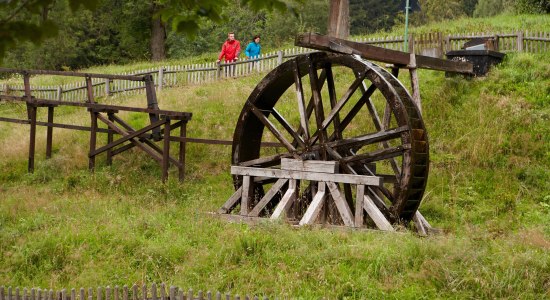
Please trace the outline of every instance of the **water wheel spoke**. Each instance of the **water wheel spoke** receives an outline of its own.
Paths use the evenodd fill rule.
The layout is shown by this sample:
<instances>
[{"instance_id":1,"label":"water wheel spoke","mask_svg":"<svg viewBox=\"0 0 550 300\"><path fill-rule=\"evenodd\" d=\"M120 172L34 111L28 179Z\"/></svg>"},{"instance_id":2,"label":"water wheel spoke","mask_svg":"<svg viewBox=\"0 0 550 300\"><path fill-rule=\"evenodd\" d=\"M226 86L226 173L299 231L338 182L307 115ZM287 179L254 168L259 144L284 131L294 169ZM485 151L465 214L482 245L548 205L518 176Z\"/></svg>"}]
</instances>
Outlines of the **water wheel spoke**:
<instances>
[{"instance_id":1,"label":"water wheel spoke","mask_svg":"<svg viewBox=\"0 0 550 300\"><path fill-rule=\"evenodd\" d=\"M298 134L286 120L274 107L271 112L273 116L294 139L301 147L305 148L306 146L304 141L300 135L298 135Z\"/></svg>"},{"instance_id":2,"label":"water wheel spoke","mask_svg":"<svg viewBox=\"0 0 550 300\"><path fill-rule=\"evenodd\" d=\"M320 140L323 144L327 140L327 136L326 131L322 129L322 123L324 119L324 111L322 103L321 89L319 84L319 80L316 69L314 66L314 61L310 59L310 66L309 72L310 84L314 102L314 108L317 130L319 132ZM326 156L324 153L321 155Z\"/></svg>"},{"instance_id":3,"label":"water wheel spoke","mask_svg":"<svg viewBox=\"0 0 550 300\"><path fill-rule=\"evenodd\" d=\"M324 129L334 120L335 133L332 134L337 138L341 136L341 132L349 123L353 117L352 117L347 120L345 119L347 124L343 127L340 121L339 113L344 106L351 98L354 93L362 83L364 79L365 75L363 75L355 79L355 80L345 93L341 99L336 104L335 97L331 97L331 104L332 110L324 121L322 125ZM362 106L361 104L355 113L356 114ZM335 83L331 80L328 85L332 82L332 86ZM329 94L331 90L329 87ZM331 78L332 78L332 71L331 74Z\"/></svg>"},{"instance_id":4,"label":"water wheel spoke","mask_svg":"<svg viewBox=\"0 0 550 300\"><path fill-rule=\"evenodd\" d=\"M304 122L308 124L308 128L309 126L309 120L314 110L314 102L313 95L312 95L309 100L308 104L306 108L306 113L304 117L300 116L301 118L301 123L303 117ZM326 80L326 74L325 70L322 70L318 80L319 84L319 88L322 89ZM302 135L306 134L304 128L301 124L298 130L298 134ZM309 127L308 129L308 137L309 135ZM305 139L309 141L310 138ZM309 143L310 145L313 143Z\"/></svg>"},{"instance_id":5,"label":"water wheel spoke","mask_svg":"<svg viewBox=\"0 0 550 300\"><path fill-rule=\"evenodd\" d=\"M397 147L386 148L375 151L369 153L353 155L354 156L348 156L340 160L347 163L355 162L359 162L366 163L384 160L400 156L406 151L411 148L409 143L404 145L396 146Z\"/></svg>"},{"instance_id":6,"label":"water wheel spoke","mask_svg":"<svg viewBox=\"0 0 550 300\"><path fill-rule=\"evenodd\" d=\"M407 132L410 128L407 126L402 126L400 127L394 128L360 136L352 138L345 139L333 141L326 143L327 146L334 148L348 148L348 149L361 147L367 145L379 142L400 138L402 133Z\"/></svg>"},{"instance_id":7,"label":"water wheel spoke","mask_svg":"<svg viewBox=\"0 0 550 300\"><path fill-rule=\"evenodd\" d=\"M303 134L306 140L309 140L309 117L313 108L313 104L309 114L308 115L305 104L304 94L300 72L298 66L296 59L294 60L293 71L294 79L296 90L298 106L298 110L300 115L300 127L298 131L299 134ZM310 103L312 102L310 98ZM309 109L309 103L308 106Z\"/></svg>"},{"instance_id":8,"label":"water wheel spoke","mask_svg":"<svg viewBox=\"0 0 550 300\"><path fill-rule=\"evenodd\" d=\"M250 108L253 113L271 132L285 147L290 153L296 153L296 149L283 135L274 125L264 114L263 112L259 110L256 106L250 103L249 102ZM295 154L296 158L300 158L296 155Z\"/></svg>"},{"instance_id":9,"label":"water wheel spoke","mask_svg":"<svg viewBox=\"0 0 550 300\"><path fill-rule=\"evenodd\" d=\"M383 125L382 123L373 102L371 101L370 96L364 100L366 100L365 105L366 105L375 127L377 130L388 129L391 117L391 110L390 103L386 102L384 114ZM401 173L401 171L395 160L391 158L390 164L396 175ZM368 92L372 87L371 85L367 90L365 84L363 83L360 88L364 93L364 95L369 93ZM391 147L386 141L382 142L382 147L385 148ZM356 78L360 75L356 74Z\"/></svg>"},{"instance_id":10,"label":"water wheel spoke","mask_svg":"<svg viewBox=\"0 0 550 300\"><path fill-rule=\"evenodd\" d=\"M334 109L337 104L337 100L336 91L333 74L332 69L332 64L327 64L324 69L327 75L327 86L329 94L329 99L331 110L335 110ZM325 131L330 123L330 122L334 123L334 130L333 134L338 138L343 137L339 129L340 124L339 111L335 111L335 113L331 117L331 121L327 123L327 118L325 118L321 126L323 131ZM324 117L324 113L323 116Z\"/></svg>"},{"instance_id":11,"label":"water wheel spoke","mask_svg":"<svg viewBox=\"0 0 550 300\"><path fill-rule=\"evenodd\" d=\"M343 132L345 129L351 122L356 116L357 114L366 103L368 100L369 102L369 97L376 91L376 87L374 84L370 85L368 89L364 90L363 86L364 84L361 80L360 84L360 88L361 86L363 94L361 97L358 101L348 113L341 122L340 125L339 132Z\"/></svg>"}]
</instances>

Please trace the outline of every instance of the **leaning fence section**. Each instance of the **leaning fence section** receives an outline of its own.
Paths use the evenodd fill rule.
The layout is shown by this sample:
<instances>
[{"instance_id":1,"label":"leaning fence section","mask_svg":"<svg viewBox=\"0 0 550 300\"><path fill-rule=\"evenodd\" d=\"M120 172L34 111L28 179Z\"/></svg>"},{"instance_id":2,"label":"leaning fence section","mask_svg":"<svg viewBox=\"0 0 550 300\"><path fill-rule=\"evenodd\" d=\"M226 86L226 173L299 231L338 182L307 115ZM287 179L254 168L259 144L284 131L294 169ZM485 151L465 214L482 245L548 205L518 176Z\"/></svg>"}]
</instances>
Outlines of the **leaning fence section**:
<instances>
[{"instance_id":1,"label":"leaning fence section","mask_svg":"<svg viewBox=\"0 0 550 300\"><path fill-rule=\"evenodd\" d=\"M405 49L404 37L391 36L378 38L355 38L354 41L394 50L404 51L417 54L443 58L446 52L461 49L465 42L475 38L490 38L494 40L495 50L503 52L521 52L538 53L550 51L550 32L540 32L516 31L509 33L498 32L494 33L481 32L460 34L451 34L445 35L440 32L417 34L411 34L408 38L407 49ZM152 75L156 89L160 90L168 86L201 84L227 78L247 76L251 74L264 73L270 71L282 63L298 55L312 52L311 49L296 47L280 51L264 54L251 59L219 64L211 63L184 65L169 65L126 73L121 75ZM88 90L85 82L52 86L30 86L34 96L45 99L69 101L81 101L86 99ZM143 92L145 88L144 83L124 80L93 79L93 92L96 97L103 97L118 94L130 95ZM0 89L0 94L13 95L23 95L25 88L20 85L1 84Z\"/></svg>"},{"instance_id":2,"label":"leaning fence section","mask_svg":"<svg viewBox=\"0 0 550 300\"><path fill-rule=\"evenodd\" d=\"M227 300L254 299L270 299L265 295L254 296L244 295L240 296L237 294L205 291L200 290L196 291L192 289L186 290L173 286L168 287L164 284L157 285L153 284L149 287L146 285L139 286L135 284L132 286L122 286L90 288L52 290L52 289L8 287L0 286L0 300L212 300L214 299L219 300L223 299Z\"/></svg>"}]
</instances>

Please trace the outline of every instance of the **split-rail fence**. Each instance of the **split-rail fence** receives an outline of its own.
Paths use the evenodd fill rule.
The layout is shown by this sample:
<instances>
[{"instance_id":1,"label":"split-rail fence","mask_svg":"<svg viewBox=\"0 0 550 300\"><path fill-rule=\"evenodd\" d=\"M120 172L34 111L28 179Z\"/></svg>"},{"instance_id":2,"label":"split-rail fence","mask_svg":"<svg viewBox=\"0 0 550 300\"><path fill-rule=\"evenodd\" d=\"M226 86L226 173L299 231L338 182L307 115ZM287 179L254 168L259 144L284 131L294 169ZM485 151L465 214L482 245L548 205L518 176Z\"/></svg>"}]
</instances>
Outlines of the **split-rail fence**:
<instances>
[{"instance_id":1,"label":"split-rail fence","mask_svg":"<svg viewBox=\"0 0 550 300\"><path fill-rule=\"evenodd\" d=\"M126 73L120 75L152 75L157 89L161 90L165 87L186 84L198 84L215 81L224 78L245 76L255 73L263 73L273 69L285 61L302 54L313 51L310 49L299 47L264 54L254 59L237 61L230 63L211 63L184 65L169 65ZM518 31L510 33L475 33L450 35L444 35L440 32L422 34L409 36L407 52L442 58L446 52L460 49L465 42L474 38L494 38L496 50L503 52L509 52L513 51L535 53L550 51L550 32L536 32ZM34 96L44 99L70 101L79 101L87 98L87 86L84 82L53 86L30 86ZM93 87L93 92L96 97L103 97L120 93L131 94L144 91L145 86L137 82L119 80L99 79L94 79L92 83ZM404 50L404 37L385 37L383 38L356 38L355 41L395 50ZM20 85L0 84L0 94L18 95L24 93L24 87Z\"/></svg>"}]
</instances>

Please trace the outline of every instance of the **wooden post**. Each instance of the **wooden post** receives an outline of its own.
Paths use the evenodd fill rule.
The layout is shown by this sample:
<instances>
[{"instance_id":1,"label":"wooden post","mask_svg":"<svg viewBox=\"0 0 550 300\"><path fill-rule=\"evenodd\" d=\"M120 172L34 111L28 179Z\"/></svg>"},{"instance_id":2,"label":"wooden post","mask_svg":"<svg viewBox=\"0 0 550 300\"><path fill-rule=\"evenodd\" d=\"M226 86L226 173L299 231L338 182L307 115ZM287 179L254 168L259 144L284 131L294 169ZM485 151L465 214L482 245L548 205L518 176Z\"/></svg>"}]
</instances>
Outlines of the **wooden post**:
<instances>
[{"instance_id":1,"label":"wooden post","mask_svg":"<svg viewBox=\"0 0 550 300\"><path fill-rule=\"evenodd\" d=\"M8 95L9 95L10 89L8 84L5 84L5 88L4 86L5 90L5 94Z\"/></svg>"},{"instance_id":2,"label":"wooden post","mask_svg":"<svg viewBox=\"0 0 550 300\"><path fill-rule=\"evenodd\" d=\"M330 0L329 12L328 31L328 35L334 37L345 39L349 36L350 29L349 16L349 0Z\"/></svg>"},{"instance_id":3,"label":"wooden post","mask_svg":"<svg viewBox=\"0 0 550 300\"><path fill-rule=\"evenodd\" d=\"M26 99L26 103L28 116L30 123L30 132L29 151L28 168L28 172L32 173L34 170L34 155L35 151L36 129L36 124L37 108L34 104L32 98L30 86L30 75L24 72L24 87Z\"/></svg>"},{"instance_id":4,"label":"wooden post","mask_svg":"<svg viewBox=\"0 0 550 300\"><path fill-rule=\"evenodd\" d=\"M419 82L416 65L416 56L413 52L410 55L409 71L410 69L411 84L413 92L413 100L417 106L419 110L420 114L422 113L421 102L419 87Z\"/></svg>"},{"instance_id":5,"label":"wooden post","mask_svg":"<svg viewBox=\"0 0 550 300\"><path fill-rule=\"evenodd\" d=\"M221 62L220 62L218 63L217 64L217 77L219 80L222 76L222 71Z\"/></svg>"},{"instance_id":6,"label":"wooden post","mask_svg":"<svg viewBox=\"0 0 550 300\"><path fill-rule=\"evenodd\" d=\"M111 93L110 88L110 84L111 80L109 79L105 79L105 95L106 97L110 96Z\"/></svg>"},{"instance_id":7,"label":"wooden post","mask_svg":"<svg viewBox=\"0 0 550 300\"><path fill-rule=\"evenodd\" d=\"M278 65L282 64L283 60L283 51L277 51L277 65Z\"/></svg>"},{"instance_id":8,"label":"wooden post","mask_svg":"<svg viewBox=\"0 0 550 300\"><path fill-rule=\"evenodd\" d=\"M408 51L410 53L415 53L415 38L413 34L410 34L409 38L408 41L409 39L408 48L409 48Z\"/></svg>"},{"instance_id":9,"label":"wooden post","mask_svg":"<svg viewBox=\"0 0 550 300\"><path fill-rule=\"evenodd\" d=\"M242 191L241 202L240 215L245 216L247 216L249 212L249 208L251 200L253 193L254 188L253 185L253 180L251 176L243 176Z\"/></svg>"},{"instance_id":10,"label":"wooden post","mask_svg":"<svg viewBox=\"0 0 550 300\"><path fill-rule=\"evenodd\" d=\"M52 144L53 126L52 126L54 114L54 107L52 106L48 106L48 113L47 120L48 124L47 127L46 148L46 157L47 159L51 158L52 146Z\"/></svg>"},{"instance_id":11,"label":"wooden post","mask_svg":"<svg viewBox=\"0 0 550 300\"><path fill-rule=\"evenodd\" d=\"M106 161L107 165L111 166L112 164L112 148L111 148L107 150L107 157ZM113 142L113 133L112 129L108 127L109 133L108 131L107 138L107 144L109 144ZM110 121L114 121L113 113L108 113L108 118Z\"/></svg>"},{"instance_id":12,"label":"wooden post","mask_svg":"<svg viewBox=\"0 0 550 300\"><path fill-rule=\"evenodd\" d=\"M96 147L97 127L98 129L97 122L97 114L94 110L90 112L91 116L91 127L90 142L89 163L89 170L94 173L95 165L95 154L91 154L95 151Z\"/></svg>"},{"instance_id":13,"label":"wooden post","mask_svg":"<svg viewBox=\"0 0 550 300\"><path fill-rule=\"evenodd\" d=\"M169 157L170 149L170 125L171 121L169 117L165 116L166 120L164 127L164 136L163 134L164 142L162 162L162 182L166 182L168 175L169 161L170 155Z\"/></svg>"},{"instance_id":14,"label":"wooden post","mask_svg":"<svg viewBox=\"0 0 550 300\"><path fill-rule=\"evenodd\" d=\"M60 101L62 100L62 95L63 91L62 86L58 86L57 89L57 100Z\"/></svg>"},{"instance_id":15,"label":"wooden post","mask_svg":"<svg viewBox=\"0 0 550 300\"><path fill-rule=\"evenodd\" d=\"M161 91L163 87L164 68L162 67L160 67L158 73L158 79L157 77L158 85L158 91Z\"/></svg>"},{"instance_id":16,"label":"wooden post","mask_svg":"<svg viewBox=\"0 0 550 300\"><path fill-rule=\"evenodd\" d=\"M452 50L451 37L450 35L447 35L445 41L445 53L444 53L445 55L447 51L448 52Z\"/></svg>"},{"instance_id":17,"label":"wooden post","mask_svg":"<svg viewBox=\"0 0 550 300\"><path fill-rule=\"evenodd\" d=\"M91 77L86 77L86 81L87 97L87 102L90 103L95 103L94 99L93 90L92 80Z\"/></svg>"},{"instance_id":18,"label":"wooden post","mask_svg":"<svg viewBox=\"0 0 550 300\"><path fill-rule=\"evenodd\" d=\"M181 165L179 168L179 178L180 182L184 182L185 172L185 159L186 145L186 141L184 140L180 140L179 145L179 162ZM183 139L186 137L186 127L187 121L182 121L182 123L180 129L180 138Z\"/></svg>"},{"instance_id":19,"label":"wooden post","mask_svg":"<svg viewBox=\"0 0 550 300\"><path fill-rule=\"evenodd\" d=\"M523 52L523 45L524 37L524 33L523 31L519 31L518 33L517 31L517 51L519 52Z\"/></svg>"},{"instance_id":20,"label":"wooden post","mask_svg":"<svg viewBox=\"0 0 550 300\"><path fill-rule=\"evenodd\" d=\"M361 227L363 226L364 216L364 201L365 189L365 185L357 185L356 201L355 210L355 227Z\"/></svg>"}]
</instances>

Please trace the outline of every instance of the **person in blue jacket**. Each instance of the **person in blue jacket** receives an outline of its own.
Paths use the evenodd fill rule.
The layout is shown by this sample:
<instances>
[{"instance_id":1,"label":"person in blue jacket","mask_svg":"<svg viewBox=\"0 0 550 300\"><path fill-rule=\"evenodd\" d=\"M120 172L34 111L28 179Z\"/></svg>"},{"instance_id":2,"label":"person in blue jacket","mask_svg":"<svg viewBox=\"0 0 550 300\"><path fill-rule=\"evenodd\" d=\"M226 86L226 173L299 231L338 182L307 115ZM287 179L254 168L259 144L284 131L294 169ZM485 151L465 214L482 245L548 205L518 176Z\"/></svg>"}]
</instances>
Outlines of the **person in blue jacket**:
<instances>
[{"instance_id":1,"label":"person in blue jacket","mask_svg":"<svg viewBox=\"0 0 550 300\"><path fill-rule=\"evenodd\" d=\"M247 46L245 50L245 54L247 59L252 59L256 58L260 55L261 51L261 45L259 44L260 40L260 36L256 34L253 39Z\"/></svg>"}]
</instances>

